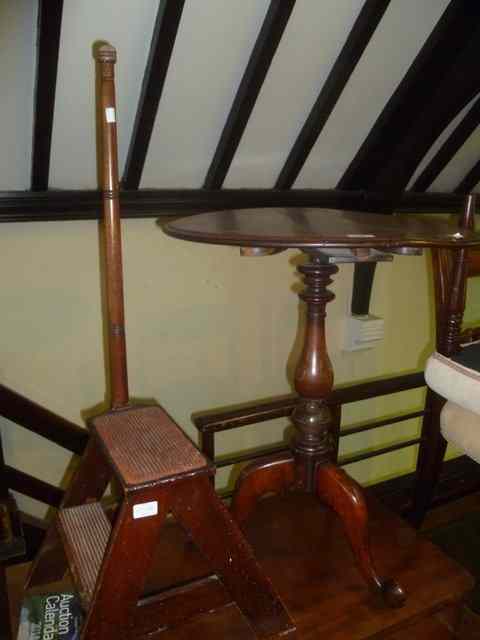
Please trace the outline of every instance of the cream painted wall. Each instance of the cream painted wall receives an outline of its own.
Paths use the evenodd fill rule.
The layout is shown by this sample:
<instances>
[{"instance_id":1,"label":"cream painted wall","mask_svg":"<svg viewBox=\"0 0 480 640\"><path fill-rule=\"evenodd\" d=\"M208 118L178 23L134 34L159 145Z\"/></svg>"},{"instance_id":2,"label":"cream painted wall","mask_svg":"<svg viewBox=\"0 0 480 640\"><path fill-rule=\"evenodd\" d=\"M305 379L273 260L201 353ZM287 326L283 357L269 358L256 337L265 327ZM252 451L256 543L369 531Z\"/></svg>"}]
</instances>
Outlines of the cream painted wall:
<instances>
[{"instance_id":1,"label":"cream painted wall","mask_svg":"<svg viewBox=\"0 0 480 640\"><path fill-rule=\"evenodd\" d=\"M197 435L190 421L191 412L290 392L291 388L286 363L294 361L299 307L294 289L299 283L294 267L299 255L293 251L265 258L241 258L235 248L196 245L167 238L152 220L124 222L124 249L127 329L131 395L158 399L195 440ZM2 224L0 239L0 287L2 298L0 378L5 385L79 424L87 411L104 400L105 387L101 330L98 243L98 228L96 222ZM328 338L337 384L412 370L421 367L431 339L431 321L427 257L397 257L392 264L379 264L371 311L386 319L386 336L382 344L366 352L346 353L342 351L342 324L349 306L353 270L351 265L343 266L332 287L337 299L329 305ZM61 449L3 420L1 424L7 462L54 484L61 482L70 459ZM278 441L289 423L281 420L219 435L219 454ZM421 406L421 392L405 392L394 396L350 405L345 411L345 424ZM409 450L352 466L351 472L365 483L412 469L415 451ZM376 446L416 432L417 424L407 424L345 439L343 452ZM22 497L20 506L39 512L39 506ZM219 474L219 485L227 483L230 469Z\"/></svg>"},{"instance_id":2,"label":"cream painted wall","mask_svg":"<svg viewBox=\"0 0 480 640\"><path fill-rule=\"evenodd\" d=\"M193 438L191 412L290 392L286 362L293 362L298 313L292 252L261 259L240 258L235 249L201 247L166 238L151 220L125 222L126 293L131 390L134 396L158 398ZM0 381L79 424L87 411L104 400L104 375L100 304L97 224L93 222L2 224L0 236L0 289L3 298L0 325ZM188 0L183 15L143 175L142 187L193 187L202 184L232 100L268 6L267 0ZM95 187L93 40L109 38L118 49L117 82L120 163L122 167L131 133L158 0L65 0L56 95L50 179L52 188ZM360 0L298 1L226 181L229 186L271 186L361 6ZM447 0L412 0L392 2L300 176L297 186L332 186L355 153L381 109L447 5ZM349 307L353 269L343 266L332 287L338 297L329 307L328 338L338 384L421 368L433 338L427 258L396 258L393 264L379 264L371 310L386 319L386 340L373 350L351 354L342 352L342 324ZM0 103L0 188L28 189L34 76L35 4L28 0L0 0L2 99ZM53 483L61 483L70 460L64 451L5 421L0 422L8 463ZM421 406L421 393L410 392L346 407L345 424ZM279 440L288 422L278 421L218 436L219 452L228 452ZM412 469L414 449L355 465L351 470L364 483ZM345 439L343 452L375 446L415 433L419 426L414 423ZM41 506L21 497L20 507L42 513ZM219 474L219 485L228 482L228 470ZM414 8L418 19L409 19Z\"/></svg>"}]
</instances>

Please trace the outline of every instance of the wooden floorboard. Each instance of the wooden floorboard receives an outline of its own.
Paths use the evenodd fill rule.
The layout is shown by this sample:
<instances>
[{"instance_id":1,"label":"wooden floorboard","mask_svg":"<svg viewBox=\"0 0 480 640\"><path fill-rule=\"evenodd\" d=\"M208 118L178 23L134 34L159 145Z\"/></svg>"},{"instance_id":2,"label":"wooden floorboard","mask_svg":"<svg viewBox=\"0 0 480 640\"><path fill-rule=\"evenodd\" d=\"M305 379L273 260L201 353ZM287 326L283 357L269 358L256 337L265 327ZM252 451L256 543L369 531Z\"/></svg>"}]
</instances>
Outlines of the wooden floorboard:
<instances>
[{"instance_id":1,"label":"wooden floorboard","mask_svg":"<svg viewBox=\"0 0 480 640\"><path fill-rule=\"evenodd\" d=\"M339 520L310 496L299 495L280 498L269 498L260 502L248 525L247 534L263 567L272 580L297 624L299 638L306 640L322 639L337 640L363 640L369 638L434 638L440 640L453 637L437 615L439 611L455 607L460 599L474 584L465 571L422 536L417 534L396 516L388 512L373 499L371 505L371 521L372 544L380 572L394 576L408 593L407 604L401 609L387 609L369 594L355 566ZM179 628L154 633L149 640L190 640L194 636L207 640L254 640L249 627L237 608L231 606L198 617ZM205 568L199 553L171 524L165 530L147 587L149 592L165 586L165 577L185 580L190 567L193 574L201 574ZM12 600L16 612L20 602L23 568L11 567L10 572Z\"/></svg>"}]
</instances>

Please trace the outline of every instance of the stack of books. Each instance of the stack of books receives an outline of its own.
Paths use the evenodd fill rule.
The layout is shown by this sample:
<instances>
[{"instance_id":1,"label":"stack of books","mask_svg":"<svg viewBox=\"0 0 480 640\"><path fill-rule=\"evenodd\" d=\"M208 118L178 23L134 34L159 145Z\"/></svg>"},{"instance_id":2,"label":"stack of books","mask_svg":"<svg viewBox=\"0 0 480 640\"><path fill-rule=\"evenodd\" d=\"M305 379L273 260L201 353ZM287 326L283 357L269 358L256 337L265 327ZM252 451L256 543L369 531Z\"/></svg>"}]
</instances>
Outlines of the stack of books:
<instances>
[{"instance_id":1,"label":"stack of books","mask_svg":"<svg viewBox=\"0 0 480 640\"><path fill-rule=\"evenodd\" d=\"M58 592L46 594L27 596L22 605L17 640L79 640L83 618L79 597L74 592Z\"/></svg>"}]
</instances>

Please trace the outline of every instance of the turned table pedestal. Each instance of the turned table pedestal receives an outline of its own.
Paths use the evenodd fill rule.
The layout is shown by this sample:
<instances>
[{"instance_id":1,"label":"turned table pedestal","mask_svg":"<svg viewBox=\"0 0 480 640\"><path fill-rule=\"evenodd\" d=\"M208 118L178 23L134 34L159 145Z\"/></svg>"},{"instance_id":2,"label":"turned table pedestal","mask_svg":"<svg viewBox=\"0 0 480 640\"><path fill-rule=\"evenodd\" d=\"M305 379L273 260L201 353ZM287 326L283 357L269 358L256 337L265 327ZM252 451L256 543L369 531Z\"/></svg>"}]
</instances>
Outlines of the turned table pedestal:
<instances>
[{"instance_id":1,"label":"turned table pedestal","mask_svg":"<svg viewBox=\"0 0 480 640\"><path fill-rule=\"evenodd\" d=\"M295 387L299 399L292 415L295 432L290 453L260 459L245 468L238 480L232 504L232 512L241 525L245 525L259 498L266 493L281 493L291 489L301 490L315 495L335 511L342 521L359 570L372 591L383 596L387 604L393 607L402 606L405 600L404 590L394 579L381 576L376 569L369 546L368 513L362 487L336 465L336 450L330 410L326 401L333 387L333 370L327 351L325 336L326 305L335 297L328 287L340 263L392 260L393 254L419 253L425 247L445 247L459 250L480 244L480 234L468 231L461 231L446 222L426 222L410 217L384 216L359 212L286 208L211 212L173 221L163 226L167 234L180 239L204 243L239 246L246 255L262 255L296 247L306 254L307 262L297 268L304 279L305 286L300 296L307 306L307 319L302 352L295 372Z\"/></svg>"}]
</instances>

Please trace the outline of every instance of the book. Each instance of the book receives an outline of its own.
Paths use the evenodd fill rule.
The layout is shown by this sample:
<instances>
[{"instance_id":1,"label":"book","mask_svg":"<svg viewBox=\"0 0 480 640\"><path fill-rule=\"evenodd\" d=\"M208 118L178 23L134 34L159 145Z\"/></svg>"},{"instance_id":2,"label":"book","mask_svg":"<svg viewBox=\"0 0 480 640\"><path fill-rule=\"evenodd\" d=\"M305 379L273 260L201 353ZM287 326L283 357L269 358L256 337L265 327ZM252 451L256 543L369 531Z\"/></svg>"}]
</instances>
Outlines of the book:
<instances>
[{"instance_id":1,"label":"book","mask_svg":"<svg viewBox=\"0 0 480 640\"><path fill-rule=\"evenodd\" d=\"M46 594L28 596L22 604L17 640L79 640L83 616L79 598L74 592L58 592Z\"/></svg>"}]
</instances>

